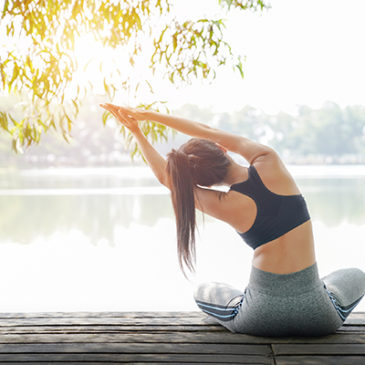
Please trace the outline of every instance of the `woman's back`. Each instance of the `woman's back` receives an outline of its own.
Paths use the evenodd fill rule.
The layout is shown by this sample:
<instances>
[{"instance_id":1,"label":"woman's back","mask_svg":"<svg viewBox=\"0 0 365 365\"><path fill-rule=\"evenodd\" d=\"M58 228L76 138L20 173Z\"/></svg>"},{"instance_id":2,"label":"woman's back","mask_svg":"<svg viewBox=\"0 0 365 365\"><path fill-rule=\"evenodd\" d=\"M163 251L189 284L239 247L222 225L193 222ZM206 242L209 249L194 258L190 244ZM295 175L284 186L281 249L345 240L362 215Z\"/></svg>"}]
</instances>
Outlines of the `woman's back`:
<instances>
[{"instance_id":1,"label":"woman's back","mask_svg":"<svg viewBox=\"0 0 365 365\"><path fill-rule=\"evenodd\" d=\"M312 227L303 197L293 179L280 159L276 154L272 153L258 158L247 171L247 178L232 187L228 194L232 195L231 199L235 201L231 214L233 225L244 239L252 238L252 242L259 234L265 244L252 245L254 249L253 265L261 270L284 274L301 270L311 265L315 262L314 244ZM274 206L277 202L280 207L277 214ZM261 232L268 226L265 233ZM269 213L266 211L274 211Z\"/></svg>"}]
</instances>

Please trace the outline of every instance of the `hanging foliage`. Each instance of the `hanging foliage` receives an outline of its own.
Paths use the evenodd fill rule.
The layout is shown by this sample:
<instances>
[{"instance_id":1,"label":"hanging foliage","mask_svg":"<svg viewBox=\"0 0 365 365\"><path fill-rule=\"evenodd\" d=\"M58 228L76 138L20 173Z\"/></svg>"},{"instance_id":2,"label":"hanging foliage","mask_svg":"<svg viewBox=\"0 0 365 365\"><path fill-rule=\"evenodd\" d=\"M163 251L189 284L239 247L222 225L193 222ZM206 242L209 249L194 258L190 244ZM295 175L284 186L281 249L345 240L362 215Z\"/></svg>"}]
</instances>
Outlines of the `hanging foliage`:
<instances>
[{"instance_id":1,"label":"hanging foliage","mask_svg":"<svg viewBox=\"0 0 365 365\"><path fill-rule=\"evenodd\" d=\"M94 41L106 50L124 51L130 67L144 62L145 67L151 70L151 75L158 74L176 84L190 83L195 78L213 80L218 68L224 66L234 67L243 76L241 57L235 54L225 39L223 19L182 20L173 15L172 6L168 0L134 0L122 1L100 0L5 0L0 19L0 85L2 94L16 95L20 100L8 110L0 110L0 129L11 134L13 138L13 148L16 152L34 143L39 143L42 134L51 128L61 133L67 142L84 96L95 88L92 82L81 82L76 76L80 66L75 51L78 42L84 35L92 35ZM117 62L108 63L107 67L100 59L98 67L106 97L111 101L118 90L125 90L130 94L137 93L140 87L146 87L153 93L154 86L152 80L133 78L125 72L123 65ZM259 0L237 1L233 0L219 0L223 12L235 9L261 11L269 6L263 1ZM144 125L144 132L154 141L166 138L166 127L149 122ZM162 103L145 103L144 107L160 108ZM83 72L87 69L94 60L90 60L83 65ZM111 115L103 114L103 124ZM123 130L128 140L128 133Z\"/></svg>"}]
</instances>

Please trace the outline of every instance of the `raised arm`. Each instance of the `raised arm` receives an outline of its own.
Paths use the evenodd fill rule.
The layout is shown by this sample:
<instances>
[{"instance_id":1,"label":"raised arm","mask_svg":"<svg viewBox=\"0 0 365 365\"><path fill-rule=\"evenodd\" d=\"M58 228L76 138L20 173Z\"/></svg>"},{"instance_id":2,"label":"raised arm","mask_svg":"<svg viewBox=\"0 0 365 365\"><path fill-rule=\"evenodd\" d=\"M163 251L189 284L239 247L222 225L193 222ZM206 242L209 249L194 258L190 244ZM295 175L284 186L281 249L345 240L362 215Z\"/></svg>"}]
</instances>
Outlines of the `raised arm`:
<instances>
[{"instance_id":1,"label":"raised arm","mask_svg":"<svg viewBox=\"0 0 365 365\"><path fill-rule=\"evenodd\" d=\"M273 150L267 146L261 144L242 136L237 135L215 128L214 128L202 123L193 121L183 118L169 115L147 110L135 109L124 107L118 107L126 114L138 120L151 120L172 128L178 131L193 137L208 139L221 145L228 150L239 154L245 158L249 163L253 163L254 160L259 157L273 152Z\"/></svg>"},{"instance_id":2,"label":"raised arm","mask_svg":"<svg viewBox=\"0 0 365 365\"><path fill-rule=\"evenodd\" d=\"M157 152L149 142L141 131L138 125L138 121L132 117L123 114L122 110L118 110L116 106L112 106L109 104L101 104L100 106L109 111L114 115L117 120L129 129L135 138L144 157L155 175L161 184L169 187L169 182L167 178L166 171L166 167L167 163L165 159Z\"/></svg>"}]
</instances>

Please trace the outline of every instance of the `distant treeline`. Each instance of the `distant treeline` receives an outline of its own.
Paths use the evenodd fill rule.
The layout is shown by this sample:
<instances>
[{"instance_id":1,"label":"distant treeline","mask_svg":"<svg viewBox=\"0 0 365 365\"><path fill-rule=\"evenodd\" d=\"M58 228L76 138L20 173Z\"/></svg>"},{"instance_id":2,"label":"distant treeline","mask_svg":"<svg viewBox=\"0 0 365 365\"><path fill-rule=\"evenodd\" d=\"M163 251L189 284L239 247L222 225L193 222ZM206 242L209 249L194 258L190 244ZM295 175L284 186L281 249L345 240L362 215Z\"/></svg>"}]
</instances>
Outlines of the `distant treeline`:
<instances>
[{"instance_id":1,"label":"distant treeline","mask_svg":"<svg viewBox=\"0 0 365 365\"><path fill-rule=\"evenodd\" d=\"M255 140L270 145L276 149L286 162L293 164L324 163L328 164L365 163L365 106L349 106L342 108L334 103L328 102L318 109L314 109L307 106L298 107L296 115L282 112L274 115L266 113L259 109L249 106L245 106L239 111L220 113L214 113L209 109L189 104L171 113L184 116ZM11 149L11 138L5 134L0 135L0 166L28 167L55 166L111 166L128 164L130 160L128 152L124 147L123 138L114 125L104 127L101 121L101 112L95 105L95 101L90 99L83 107L71 133L72 139L69 145L60 137L50 133L43 137L39 145L32 146L21 154L16 155ZM166 153L172 147L180 144L185 138L178 135L165 143L156 146L162 153Z\"/></svg>"},{"instance_id":2,"label":"distant treeline","mask_svg":"<svg viewBox=\"0 0 365 365\"><path fill-rule=\"evenodd\" d=\"M183 112L188 117L195 118L206 121L213 120L216 127L245 136L254 140L267 144L276 149L283 158L289 163L365 163L365 106L354 105L343 108L332 102L328 102L318 109L314 109L307 106L299 106L295 115L283 112L273 115L268 114L256 108L245 106L241 110L230 113L222 113L214 116L209 110L201 109L191 105L185 106Z\"/></svg>"}]
</instances>

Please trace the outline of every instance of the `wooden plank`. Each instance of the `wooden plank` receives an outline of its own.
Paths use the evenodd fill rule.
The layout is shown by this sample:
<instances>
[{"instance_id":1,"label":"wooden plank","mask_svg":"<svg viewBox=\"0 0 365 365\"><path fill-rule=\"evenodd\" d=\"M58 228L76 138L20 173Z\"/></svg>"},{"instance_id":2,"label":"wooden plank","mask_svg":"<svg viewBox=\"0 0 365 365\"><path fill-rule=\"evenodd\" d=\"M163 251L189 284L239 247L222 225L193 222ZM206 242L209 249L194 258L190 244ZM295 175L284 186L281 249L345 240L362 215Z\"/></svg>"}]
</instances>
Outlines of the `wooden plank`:
<instances>
[{"instance_id":1,"label":"wooden plank","mask_svg":"<svg viewBox=\"0 0 365 365\"><path fill-rule=\"evenodd\" d=\"M87 343L55 344L0 344L0 354L19 353L109 353L141 353L156 354L160 353L189 354L227 354L256 355L272 355L271 347L269 345L225 344L187 344L165 343L154 344L140 343Z\"/></svg>"},{"instance_id":2,"label":"wooden plank","mask_svg":"<svg viewBox=\"0 0 365 365\"><path fill-rule=\"evenodd\" d=\"M19 317L25 318L58 317L65 318L69 317L73 318L92 317L102 317L107 318L111 317L126 318L168 317L181 317L185 318L190 317L197 317L199 318L207 315L198 310L196 311L137 311L133 312L127 311L114 312L110 311L102 312L28 312L24 313L18 312L10 313L0 313L0 318ZM352 312L346 321L346 322L351 318L365 318L365 312Z\"/></svg>"},{"instance_id":3,"label":"wooden plank","mask_svg":"<svg viewBox=\"0 0 365 365\"><path fill-rule=\"evenodd\" d=\"M192 326L196 326L196 329L207 330L224 331L225 329L214 321L214 319L202 316L185 318L183 317L160 317L142 318L138 317L132 318L125 318L109 317L105 318L101 317L96 317L94 313L94 317L44 317L34 318L28 317L14 318L8 317L0 320L0 332L5 328L11 327L13 328L21 326L30 326L34 327L55 325L56 326L62 325L79 326L94 325L123 326L128 330L127 326L134 327L138 331L142 325L148 330L152 329L152 326L165 326L170 327L169 329L174 330L173 326L183 326L187 330L187 325ZM365 313L364 316L355 316L349 319L347 324L340 328L338 331L362 331L365 329L360 325L363 321L365 324Z\"/></svg>"},{"instance_id":4,"label":"wooden plank","mask_svg":"<svg viewBox=\"0 0 365 365\"><path fill-rule=\"evenodd\" d=\"M336 331L336 333L341 333L354 332L365 332L365 327L363 326L357 326L354 325L350 326L343 326Z\"/></svg>"},{"instance_id":5,"label":"wooden plank","mask_svg":"<svg viewBox=\"0 0 365 365\"><path fill-rule=\"evenodd\" d=\"M54 320L47 321L42 319L42 323L35 321L26 323L10 321L9 322L0 324L0 333L6 332L11 329L22 331L26 331L31 328L38 329L46 328L50 330L60 328L70 329L75 328L103 328L111 330L151 330L155 329L156 331L167 330L171 331L179 329L184 330L225 332L229 331L219 324L208 324L200 323L202 324L186 323L181 322L179 323L161 323L159 320L148 322L139 321L135 323L125 322L126 323L106 320L92 321L81 323L81 321L68 322L60 321L58 322ZM365 332L365 327L352 325L353 326L342 327L338 329L336 333L359 332Z\"/></svg>"},{"instance_id":6,"label":"wooden plank","mask_svg":"<svg viewBox=\"0 0 365 365\"><path fill-rule=\"evenodd\" d=\"M27 325L32 326L59 324L67 324L71 325L76 324L81 325L96 324L123 325L167 325L165 326L174 325L193 325L197 326L206 325L221 327L217 322L207 318L162 318L158 317L150 318L120 318L110 317L112 318L94 317L90 318L84 317L86 318L5 318L0 320L0 327L9 326Z\"/></svg>"},{"instance_id":7,"label":"wooden plank","mask_svg":"<svg viewBox=\"0 0 365 365\"><path fill-rule=\"evenodd\" d=\"M275 355L327 355L365 355L365 344L273 344L272 348ZM364 358L364 364L365 362L365 356Z\"/></svg>"},{"instance_id":8,"label":"wooden plank","mask_svg":"<svg viewBox=\"0 0 365 365\"><path fill-rule=\"evenodd\" d=\"M149 325L123 326L113 325L109 326L101 325L97 326L93 325L86 325L82 326L75 324L74 325L34 326L28 326L24 327L20 326L9 326L0 329L0 334L4 333L8 333L11 331L22 333L43 332L49 332L49 333L62 331L67 332L74 332L80 329L84 332L100 332L104 331L112 333L117 332L171 332L177 331L186 332L212 332L223 333L229 331L221 326L185 326L181 325L177 326L147 326Z\"/></svg>"},{"instance_id":9,"label":"wooden plank","mask_svg":"<svg viewBox=\"0 0 365 365\"><path fill-rule=\"evenodd\" d=\"M57 333L61 332L68 333L103 333L101 332L111 333L132 332L130 331L139 332L146 332L151 331L156 333L159 332L176 332L181 331L185 332L188 331L202 333L210 332L227 333L230 332L221 326L181 326L136 326L110 325L106 324L94 325L81 325L75 324L73 325L55 325L49 326L45 325L39 326L8 326L0 327L0 335L15 333L13 334L30 333ZM336 332L336 335L348 335L354 333L365 333L365 329L356 326L345 329L341 329ZM325 337L318 337L319 340ZM235 334L239 336L244 334Z\"/></svg>"},{"instance_id":10,"label":"wooden plank","mask_svg":"<svg viewBox=\"0 0 365 365\"><path fill-rule=\"evenodd\" d=\"M352 323L365 325L365 312L352 312L348 318L346 320L344 324L346 325L348 324L352 324Z\"/></svg>"},{"instance_id":11,"label":"wooden plank","mask_svg":"<svg viewBox=\"0 0 365 365\"><path fill-rule=\"evenodd\" d=\"M214 327L208 326L172 326L130 326L106 325L108 324L100 325L58 325L46 326L48 325L40 326L9 326L0 328L0 337L2 334L19 333L17 334L26 333L57 333L61 332L74 333L85 332L90 333L111 332L109 333L136 332L146 332L150 331L155 333L160 332L177 332L181 331L186 332L186 331L202 333L210 332L211 333L228 333L230 332L221 326Z\"/></svg>"},{"instance_id":12,"label":"wooden plank","mask_svg":"<svg viewBox=\"0 0 365 365\"><path fill-rule=\"evenodd\" d=\"M284 356L282 357L280 356L275 358L276 365L326 365L364 365L365 359L363 356Z\"/></svg>"},{"instance_id":13,"label":"wooden plank","mask_svg":"<svg viewBox=\"0 0 365 365\"><path fill-rule=\"evenodd\" d=\"M223 331L227 331L225 328L208 318L134 318L126 318L120 319L112 317L110 318L73 318L69 317L63 318L47 318L6 318L0 320L0 332L8 328L25 327L30 327L71 326L101 326L106 325L110 327L114 326L123 327L127 330L134 328L135 330L139 330L143 328L150 330L154 327L161 330L173 330L180 326L182 330L194 328L196 330ZM346 331L365 331L365 326L358 325L359 319L357 319L352 321L352 323L341 327L337 332Z\"/></svg>"},{"instance_id":14,"label":"wooden plank","mask_svg":"<svg viewBox=\"0 0 365 365\"><path fill-rule=\"evenodd\" d=\"M102 342L115 343L158 343L162 342L167 343L201 343L214 344L218 343L225 344L235 343L244 344L284 344L288 343L295 344L301 344L305 343L310 344L316 343L327 344L365 344L365 334L360 334L340 336L338 335L324 337L319 339L317 338L268 338L229 333L188 333L177 332L159 333L141 333L137 332L127 333L99 333L74 333L14 334L6 334L0 335L0 343L6 344L11 343L94 343Z\"/></svg>"},{"instance_id":15,"label":"wooden plank","mask_svg":"<svg viewBox=\"0 0 365 365\"><path fill-rule=\"evenodd\" d=\"M231 333L213 319L200 312L138 312L134 313L118 312L110 312L96 313L83 312L75 313L0 314L0 363L33 363L48 362L54 364L58 362L77 363L121 363L125 362L159 364L166 362L175 363L267 364L274 365L274 353L277 365L289 364L348 364L365 364L365 313L353 313L337 333L329 336L304 338L268 338Z\"/></svg>"},{"instance_id":16,"label":"wooden plank","mask_svg":"<svg viewBox=\"0 0 365 365\"><path fill-rule=\"evenodd\" d=\"M189 318L196 318L198 319L207 318L213 322L215 320L200 311L190 311L152 312L146 312L140 311L142 312L45 312L23 313L0 313L0 319L13 318L21 319L22 318L73 318L139 318L143 319L150 318L180 318L184 319ZM365 324L365 312L352 312L345 322L345 325L353 323L361 324Z\"/></svg>"},{"instance_id":17,"label":"wooden plank","mask_svg":"<svg viewBox=\"0 0 365 365\"><path fill-rule=\"evenodd\" d=\"M78 361L76 362L71 361L67 361L67 365L78 365L82 364L93 365L110 365L111 363L109 361L107 362L100 361L96 362L91 361L83 362ZM39 361L35 362L31 361L23 362L4 362L0 361L0 364L22 365L26 364L33 365L40 365ZM133 361L132 365L160 365L162 361L156 362L150 360L148 361ZM176 365L197 365L197 362L191 361L178 362L176 361L173 362L167 361L164 362L165 363ZM275 365L274 360L270 359L265 359L261 361L253 363L255 365ZM65 365L65 362L53 361L51 362L42 362L41 365ZM238 365L242 364L242 362L231 362L230 365ZM127 363L124 361L117 361L112 364L117 364ZM226 363L214 362L215 365L224 365ZM132 362L126 362L130 364Z\"/></svg>"},{"instance_id":18,"label":"wooden plank","mask_svg":"<svg viewBox=\"0 0 365 365\"><path fill-rule=\"evenodd\" d=\"M150 362L150 361L162 363L167 362L183 362L200 363L218 363L229 364L233 363L248 364L252 365L257 364L273 365L273 359L267 356L251 355L239 355L215 354L211 355L203 354L0 354L0 362L27 362L31 361L36 362L48 362L52 363L56 361L71 362L88 362L92 361L96 362L100 361L109 362Z\"/></svg>"},{"instance_id":19,"label":"wooden plank","mask_svg":"<svg viewBox=\"0 0 365 365\"><path fill-rule=\"evenodd\" d=\"M67 334L121 334L138 333L143 334L150 333L159 334L180 332L180 333L189 335L198 334L205 336L211 333L215 333L219 336L226 336L230 334L230 332L223 328L217 328L205 327L199 328L192 326L105 326L78 326L54 326L50 327L44 326L12 327L8 327L0 329L0 338L5 335L40 334L58 334L62 333ZM353 330L337 332L337 333L333 335L321 337L307 337L303 340L311 342L327 343L331 341L331 336L340 336L346 338L349 342L354 336L351 335L359 336L363 340L365 332L364 330L357 330ZM303 342L302 337L264 338L242 334L233 334L236 336L246 336L250 343L257 342L259 338L261 341L277 343L294 341L295 342Z\"/></svg>"},{"instance_id":20,"label":"wooden plank","mask_svg":"<svg viewBox=\"0 0 365 365\"><path fill-rule=\"evenodd\" d=\"M27 361L26 363L22 362L15 362L11 361L13 362L0 362L0 364L22 365L26 364L33 365L40 365L39 362ZM144 362L146 361L141 362L137 361L138 362L133 362L133 365L159 365L162 363L160 362L156 362L152 361ZM104 361L98 362L89 361L88 360L87 365L110 365L110 362L102 362ZM52 363L48 362L43 362L42 365L65 365L65 362L52 361ZM177 362L165 362L165 364L184 365L191 364L195 364L197 363ZM77 361L78 362L69 361L68 360L67 365L76 365L85 364L85 363ZM230 365L238 365L243 364L240 362L231 362ZM121 364L126 362L114 362L114 364ZM219 364L224 365L226 364L217 362L213 364ZM266 363L254 363L257 365L263 364L265 365ZM275 365L274 360L271 365Z\"/></svg>"},{"instance_id":21,"label":"wooden plank","mask_svg":"<svg viewBox=\"0 0 365 365\"><path fill-rule=\"evenodd\" d=\"M0 319L5 318L101 318L154 318L158 317L165 318L197 318L208 317L203 312L198 310L199 311L167 311L163 312L159 311L151 312L153 311L119 312L49 312L28 312L24 313L18 312L10 313L0 313Z\"/></svg>"},{"instance_id":22,"label":"wooden plank","mask_svg":"<svg viewBox=\"0 0 365 365\"><path fill-rule=\"evenodd\" d=\"M342 327L353 326L351 325L361 326L365 327L365 313L352 313L346 320L343 325Z\"/></svg>"}]
</instances>

